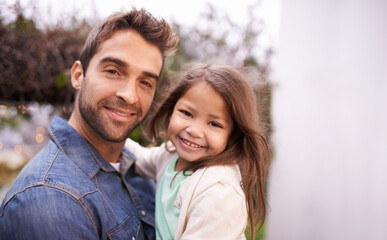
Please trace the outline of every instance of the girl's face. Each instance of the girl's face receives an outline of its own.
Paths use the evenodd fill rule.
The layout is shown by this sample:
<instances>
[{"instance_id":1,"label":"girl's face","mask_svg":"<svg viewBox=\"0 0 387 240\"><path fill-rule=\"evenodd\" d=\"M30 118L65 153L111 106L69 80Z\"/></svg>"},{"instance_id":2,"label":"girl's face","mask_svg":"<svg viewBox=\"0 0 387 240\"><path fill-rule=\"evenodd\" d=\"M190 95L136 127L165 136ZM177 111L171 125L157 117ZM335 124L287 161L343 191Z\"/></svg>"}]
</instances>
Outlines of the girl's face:
<instances>
[{"instance_id":1,"label":"girl's face","mask_svg":"<svg viewBox=\"0 0 387 240\"><path fill-rule=\"evenodd\" d=\"M193 86L177 101L170 119L168 130L168 136L176 148L179 158L175 170L180 171L190 163L201 159L205 157L213 156L222 153L226 148L233 126L233 121L228 111L226 103L220 94L214 90L212 86L205 81L201 81Z\"/></svg>"}]
</instances>

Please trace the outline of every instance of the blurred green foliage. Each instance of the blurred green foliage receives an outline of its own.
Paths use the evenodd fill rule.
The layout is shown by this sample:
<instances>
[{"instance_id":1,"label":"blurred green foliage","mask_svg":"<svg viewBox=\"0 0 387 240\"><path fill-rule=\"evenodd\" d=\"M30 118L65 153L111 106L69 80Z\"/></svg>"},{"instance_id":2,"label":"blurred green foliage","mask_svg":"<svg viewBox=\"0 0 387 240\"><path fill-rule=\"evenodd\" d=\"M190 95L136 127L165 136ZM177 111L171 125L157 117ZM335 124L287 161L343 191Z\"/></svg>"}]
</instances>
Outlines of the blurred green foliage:
<instances>
[{"instance_id":1,"label":"blurred green foliage","mask_svg":"<svg viewBox=\"0 0 387 240\"><path fill-rule=\"evenodd\" d=\"M255 236L255 239L253 240L264 240L265 234L265 223L260 230L259 230ZM245 232L246 238L247 240L251 240L251 236L250 235L251 233L250 228L247 228ZM256 232L258 229L259 228L256 228Z\"/></svg>"},{"instance_id":2,"label":"blurred green foliage","mask_svg":"<svg viewBox=\"0 0 387 240\"><path fill-rule=\"evenodd\" d=\"M60 89L66 86L67 82L67 78L65 74L64 73L60 73L56 78L56 88L59 89Z\"/></svg>"}]
</instances>

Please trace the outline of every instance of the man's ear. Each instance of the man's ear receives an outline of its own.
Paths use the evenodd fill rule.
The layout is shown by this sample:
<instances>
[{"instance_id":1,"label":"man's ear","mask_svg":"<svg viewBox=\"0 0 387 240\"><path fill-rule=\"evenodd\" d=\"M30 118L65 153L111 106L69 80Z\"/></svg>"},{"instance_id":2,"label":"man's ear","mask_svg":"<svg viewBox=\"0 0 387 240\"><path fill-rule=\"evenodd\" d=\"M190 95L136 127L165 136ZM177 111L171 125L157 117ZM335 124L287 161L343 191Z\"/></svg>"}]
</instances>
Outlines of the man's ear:
<instances>
[{"instance_id":1,"label":"man's ear","mask_svg":"<svg viewBox=\"0 0 387 240\"><path fill-rule=\"evenodd\" d=\"M71 69L71 81L72 85L75 90L79 90L83 81L83 70L81 62L78 60L76 61L75 61Z\"/></svg>"}]
</instances>

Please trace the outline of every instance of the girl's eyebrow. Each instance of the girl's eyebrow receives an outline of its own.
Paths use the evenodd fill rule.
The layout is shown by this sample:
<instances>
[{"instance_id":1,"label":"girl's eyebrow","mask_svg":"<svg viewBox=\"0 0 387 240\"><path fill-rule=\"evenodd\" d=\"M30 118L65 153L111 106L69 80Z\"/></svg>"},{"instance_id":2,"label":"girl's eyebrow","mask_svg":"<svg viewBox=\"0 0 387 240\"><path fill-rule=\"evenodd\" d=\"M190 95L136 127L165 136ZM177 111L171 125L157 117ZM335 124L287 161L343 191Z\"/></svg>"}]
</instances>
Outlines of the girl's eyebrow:
<instances>
[{"instance_id":1,"label":"girl's eyebrow","mask_svg":"<svg viewBox=\"0 0 387 240\"><path fill-rule=\"evenodd\" d=\"M176 106L188 108L192 109L195 107L192 107L191 102L192 101L184 100L180 100L180 98L176 104Z\"/></svg>"},{"instance_id":2,"label":"girl's eyebrow","mask_svg":"<svg viewBox=\"0 0 387 240\"><path fill-rule=\"evenodd\" d=\"M223 120L227 118L224 117L219 116L221 115L210 114L209 113L209 117L216 119L223 119Z\"/></svg>"},{"instance_id":3,"label":"girl's eyebrow","mask_svg":"<svg viewBox=\"0 0 387 240\"><path fill-rule=\"evenodd\" d=\"M176 103L176 106L186 108L190 111L196 111L196 108L191 106L191 102L186 100L182 100L184 101L180 101L177 105ZM216 120L222 120L227 121L227 116L223 116L223 117L218 114L211 114L207 115L211 118L212 118Z\"/></svg>"}]
</instances>

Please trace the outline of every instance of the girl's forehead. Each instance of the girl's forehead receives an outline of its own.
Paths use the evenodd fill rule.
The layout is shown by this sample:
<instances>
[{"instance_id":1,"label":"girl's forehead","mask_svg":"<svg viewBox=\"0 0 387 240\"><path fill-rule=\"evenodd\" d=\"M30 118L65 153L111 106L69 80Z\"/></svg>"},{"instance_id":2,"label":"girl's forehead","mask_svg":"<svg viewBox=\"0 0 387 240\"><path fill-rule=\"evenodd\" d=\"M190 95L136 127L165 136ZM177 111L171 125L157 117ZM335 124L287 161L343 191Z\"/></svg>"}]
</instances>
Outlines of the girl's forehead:
<instances>
[{"instance_id":1,"label":"girl's forehead","mask_svg":"<svg viewBox=\"0 0 387 240\"><path fill-rule=\"evenodd\" d=\"M179 104L183 104L189 106L198 110L198 111L213 112L210 114L215 114L219 113L225 116L229 117L230 115L227 104L225 100L221 94L216 91L212 85L205 81L202 81L197 83L192 86L186 91L184 95L182 95L178 101Z\"/></svg>"},{"instance_id":2,"label":"girl's forehead","mask_svg":"<svg viewBox=\"0 0 387 240\"><path fill-rule=\"evenodd\" d=\"M182 96L186 94L188 94L186 93L193 90L191 89L195 89L196 92L198 88L199 89L204 90L208 89L214 92L215 92L220 95L220 93L207 81L201 78L198 79L188 86L185 92Z\"/></svg>"},{"instance_id":3,"label":"girl's forehead","mask_svg":"<svg viewBox=\"0 0 387 240\"><path fill-rule=\"evenodd\" d=\"M200 81L195 82L189 86L185 92L180 98L182 98L186 96L186 95L193 94L199 95L204 97L204 96L210 92L215 94L220 95L211 84L206 81L202 80Z\"/></svg>"}]
</instances>

